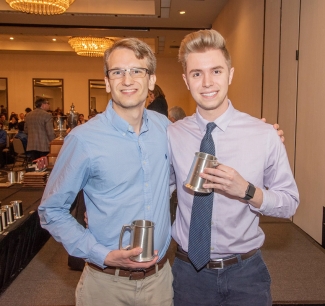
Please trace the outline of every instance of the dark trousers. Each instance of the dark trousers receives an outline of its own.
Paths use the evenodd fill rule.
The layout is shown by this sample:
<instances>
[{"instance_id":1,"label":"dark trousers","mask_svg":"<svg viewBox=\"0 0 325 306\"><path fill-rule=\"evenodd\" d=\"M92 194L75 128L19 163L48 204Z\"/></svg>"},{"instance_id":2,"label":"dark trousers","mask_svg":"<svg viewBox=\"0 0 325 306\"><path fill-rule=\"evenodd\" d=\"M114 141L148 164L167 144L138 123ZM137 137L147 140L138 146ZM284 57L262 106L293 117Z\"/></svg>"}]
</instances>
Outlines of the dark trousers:
<instances>
[{"instance_id":1,"label":"dark trousers","mask_svg":"<svg viewBox=\"0 0 325 306\"><path fill-rule=\"evenodd\" d=\"M3 151L6 147L6 143L2 144L0 144L0 167L3 167L5 163L4 160L5 162L4 156L2 155L4 155Z\"/></svg>"},{"instance_id":2,"label":"dark trousers","mask_svg":"<svg viewBox=\"0 0 325 306\"><path fill-rule=\"evenodd\" d=\"M172 269L174 278L173 284L174 292L174 305L177 306L272 306L272 300L270 290L271 279L269 273L261 255L261 251L259 249L253 256L243 261L239 257L239 262L223 269L203 269L197 272L191 263L184 262L178 258L175 259Z\"/></svg>"},{"instance_id":3,"label":"dark trousers","mask_svg":"<svg viewBox=\"0 0 325 306\"><path fill-rule=\"evenodd\" d=\"M45 152L33 150L29 151L28 152L30 156L30 158L32 161L41 157L46 156L49 154L49 151L47 152Z\"/></svg>"}]
</instances>

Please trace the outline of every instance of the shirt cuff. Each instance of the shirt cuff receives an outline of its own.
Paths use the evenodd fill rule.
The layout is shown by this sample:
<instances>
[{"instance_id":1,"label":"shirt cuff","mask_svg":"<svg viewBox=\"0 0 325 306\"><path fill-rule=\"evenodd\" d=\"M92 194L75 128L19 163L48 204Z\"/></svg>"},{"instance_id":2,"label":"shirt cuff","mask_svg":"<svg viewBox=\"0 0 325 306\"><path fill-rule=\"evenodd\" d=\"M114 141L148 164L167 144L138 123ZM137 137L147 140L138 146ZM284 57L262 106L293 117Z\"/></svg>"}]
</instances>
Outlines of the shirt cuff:
<instances>
[{"instance_id":1,"label":"shirt cuff","mask_svg":"<svg viewBox=\"0 0 325 306\"><path fill-rule=\"evenodd\" d=\"M269 191L264 189L261 189L263 193L263 202L260 208L257 208L251 205L251 209L260 213L263 215L269 215L272 210L274 209L277 197L275 193Z\"/></svg>"},{"instance_id":2,"label":"shirt cuff","mask_svg":"<svg viewBox=\"0 0 325 306\"><path fill-rule=\"evenodd\" d=\"M105 266L104 263L106 257L108 253L112 251L112 250L98 243L99 244L94 245L89 255L89 262L90 262L102 268L102 269L106 268L106 264Z\"/></svg>"}]
</instances>

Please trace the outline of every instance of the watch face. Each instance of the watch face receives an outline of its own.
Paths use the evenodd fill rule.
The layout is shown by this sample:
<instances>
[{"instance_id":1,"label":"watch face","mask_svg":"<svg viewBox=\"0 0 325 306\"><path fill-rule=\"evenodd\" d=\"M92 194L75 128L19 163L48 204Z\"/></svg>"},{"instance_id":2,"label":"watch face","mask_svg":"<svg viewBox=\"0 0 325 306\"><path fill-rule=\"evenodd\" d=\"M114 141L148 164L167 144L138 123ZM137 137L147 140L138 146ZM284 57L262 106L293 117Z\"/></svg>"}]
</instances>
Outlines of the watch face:
<instances>
[{"instance_id":1,"label":"watch face","mask_svg":"<svg viewBox=\"0 0 325 306\"><path fill-rule=\"evenodd\" d=\"M249 184L248 191L246 195L250 197L250 199L254 197L255 191L256 190L254 185L250 183Z\"/></svg>"},{"instance_id":2,"label":"watch face","mask_svg":"<svg viewBox=\"0 0 325 306\"><path fill-rule=\"evenodd\" d=\"M253 184L249 183L248 188L247 186L246 194L244 198L245 200L249 200L253 198L256 190L255 186Z\"/></svg>"}]
</instances>

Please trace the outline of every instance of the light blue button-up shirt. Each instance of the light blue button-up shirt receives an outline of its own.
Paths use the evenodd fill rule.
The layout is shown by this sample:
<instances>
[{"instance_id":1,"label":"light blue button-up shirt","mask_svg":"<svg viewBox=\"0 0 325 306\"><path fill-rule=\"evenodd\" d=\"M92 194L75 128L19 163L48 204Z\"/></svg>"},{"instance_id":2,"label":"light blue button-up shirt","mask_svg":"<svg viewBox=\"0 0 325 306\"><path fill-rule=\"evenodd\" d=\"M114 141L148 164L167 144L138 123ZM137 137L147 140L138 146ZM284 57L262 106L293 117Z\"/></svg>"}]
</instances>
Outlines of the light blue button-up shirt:
<instances>
[{"instance_id":1,"label":"light blue button-up shirt","mask_svg":"<svg viewBox=\"0 0 325 306\"><path fill-rule=\"evenodd\" d=\"M120 232L123 225L130 224L133 220L144 219L155 222L154 248L159 251L159 258L164 257L170 242L169 185L169 177L170 173L166 129L170 122L166 117L153 111L144 110L142 127L138 136L128 123L116 114L110 102L105 112L97 116L86 123L73 129L65 139L47 184L39 209L39 213L42 227L48 230L57 241L62 242L68 253L74 256L81 257L99 266L104 267L104 259L110 251L118 249ZM88 218L89 229L85 229L70 215L69 210L77 194L83 188ZM130 234L126 232L123 242L123 246L128 245Z\"/></svg>"}]
</instances>

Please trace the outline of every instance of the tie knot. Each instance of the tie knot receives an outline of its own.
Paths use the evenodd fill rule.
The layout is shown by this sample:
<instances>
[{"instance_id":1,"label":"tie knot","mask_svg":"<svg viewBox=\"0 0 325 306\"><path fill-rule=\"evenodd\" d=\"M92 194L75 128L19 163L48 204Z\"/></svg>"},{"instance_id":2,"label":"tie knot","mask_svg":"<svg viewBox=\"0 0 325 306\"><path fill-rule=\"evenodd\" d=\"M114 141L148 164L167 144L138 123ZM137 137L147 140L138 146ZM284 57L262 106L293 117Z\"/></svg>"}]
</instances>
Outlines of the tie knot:
<instances>
[{"instance_id":1,"label":"tie knot","mask_svg":"<svg viewBox=\"0 0 325 306\"><path fill-rule=\"evenodd\" d=\"M209 122L206 127L206 134L211 134L211 133L214 129L216 126L217 125L213 122Z\"/></svg>"}]
</instances>

